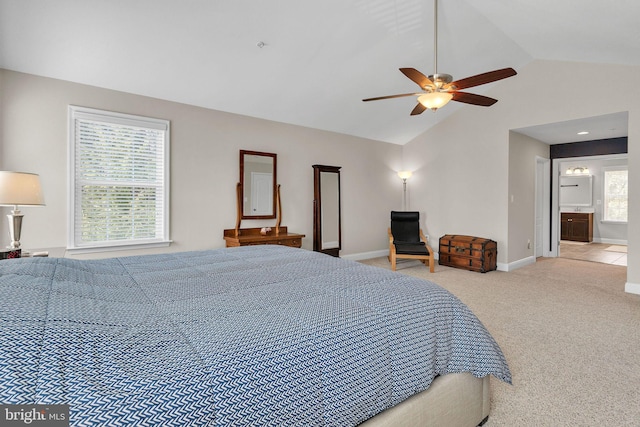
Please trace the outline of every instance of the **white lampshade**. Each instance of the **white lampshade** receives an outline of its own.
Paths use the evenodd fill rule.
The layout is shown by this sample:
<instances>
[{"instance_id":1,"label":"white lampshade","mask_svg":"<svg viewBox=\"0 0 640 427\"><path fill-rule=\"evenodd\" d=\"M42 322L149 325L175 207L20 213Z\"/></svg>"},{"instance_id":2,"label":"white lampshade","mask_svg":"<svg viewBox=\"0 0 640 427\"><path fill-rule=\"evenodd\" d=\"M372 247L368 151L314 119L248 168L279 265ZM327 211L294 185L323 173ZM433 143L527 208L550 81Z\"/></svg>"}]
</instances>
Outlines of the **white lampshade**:
<instances>
[{"instance_id":1,"label":"white lampshade","mask_svg":"<svg viewBox=\"0 0 640 427\"><path fill-rule=\"evenodd\" d=\"M404 180L408 179L412 176L412 172L410 171L399 171L398 174L399 177Z\"/></svg>"},{"instance_id":2,"label":"white lampshade","mask_svg":"<svg viewBox=\"0 0 640 427\"><path fill-rule=\"evenodd\" d=\"M447 104L452 98L454 94L447 92L440 92L436 91L436 92L427 93L423 94L418 97L418 101L424 106L429 109L435 110Z\"/></svg>"},{"instance_id":3,"label":"white lampshade","mask_svg":"<svg viewBox=\"0 0 640 427\"><path fill-rule=\"evenodd\" d=\"M0 205L5 206L39 206L44 205L44 199L41 187L39 175L30 173L4 171L0 171Z\"/></svg>"}]
</instances>

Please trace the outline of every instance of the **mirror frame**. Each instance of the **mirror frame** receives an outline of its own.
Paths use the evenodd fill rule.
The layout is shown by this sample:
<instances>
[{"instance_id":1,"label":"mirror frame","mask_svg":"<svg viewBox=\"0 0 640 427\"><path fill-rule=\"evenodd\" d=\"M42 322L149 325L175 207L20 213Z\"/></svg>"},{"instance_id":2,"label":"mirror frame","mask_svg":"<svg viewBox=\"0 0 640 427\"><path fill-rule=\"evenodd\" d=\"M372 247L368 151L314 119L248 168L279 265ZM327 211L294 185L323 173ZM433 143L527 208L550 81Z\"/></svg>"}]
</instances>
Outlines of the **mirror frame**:
<instances>
[{"instance_id":1,"label":"mirror frame","mask_svg":"<svg viewBox=\"0 0 640 427\"><path fill-rule=\"evenodd\" d=\"M341 194L340 171L341 167L337 166L317 165L313 165L314 173L314 211L313 220L314 224L313 231L313 250L319 252L327 254L335 257L339 257L339 253L342 247L341 230ZM323 212L322 175L326 173L336 174L337 189L337 233L338 243L337 247L324 247L323 236Z\"/></svg>"},{"instance_id":2,"label":"mirror frame","mask_svg":"<svg viewBox=\"0 0 640 427\"><path fill-rule=\"evenodd\" d=\"M560 186L559 203L560 207L568 206L571 207L589 207L593 205L593 175L562 175L560 178Z\"/></svg>"},{"instance_id":3,"label":"mirror frame","mask_svg":"<svg viewBox=\"0 0 640 427\"><path fill-rule=\"evenodd\" d=\"M277 175L277 155L278 154L246 150L240 150L239 166L240 172L239 179L241 190L241 196L239 199L239 207L242 219L271 219L276 218L276 204L277 202L276 197ZM272 158L273 163L272 170L272 175L273 177L271 189L272 193L272 202L271 213L267 215L245 215L244 210L244 201L246 196L244 192L245 155L260 156Z\"/></svg>"}]
</instances>

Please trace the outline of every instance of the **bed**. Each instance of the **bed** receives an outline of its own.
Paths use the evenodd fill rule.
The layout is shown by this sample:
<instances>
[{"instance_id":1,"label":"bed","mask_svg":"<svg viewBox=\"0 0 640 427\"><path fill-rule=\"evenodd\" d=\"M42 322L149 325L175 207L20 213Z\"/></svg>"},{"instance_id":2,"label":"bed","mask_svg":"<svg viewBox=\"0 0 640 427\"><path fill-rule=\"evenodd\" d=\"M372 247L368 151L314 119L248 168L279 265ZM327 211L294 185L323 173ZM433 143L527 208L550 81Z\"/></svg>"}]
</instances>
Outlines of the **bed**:
<instances>
[{"instance_id":1,"label":"bed","mask_svg":"<svg viewBox=\"0 0 640 427\"><path fill-rule=\"evenodd\" d=\"M301 249L270 245L93 260L33 258L0 261L0 404L69 404L71 426L134 425L191 426L344 426L478 425L489 413L489 375L511 384L510 370L498 345L471 311L449 292L431 282Z\"/></svg>"}]
</instances>

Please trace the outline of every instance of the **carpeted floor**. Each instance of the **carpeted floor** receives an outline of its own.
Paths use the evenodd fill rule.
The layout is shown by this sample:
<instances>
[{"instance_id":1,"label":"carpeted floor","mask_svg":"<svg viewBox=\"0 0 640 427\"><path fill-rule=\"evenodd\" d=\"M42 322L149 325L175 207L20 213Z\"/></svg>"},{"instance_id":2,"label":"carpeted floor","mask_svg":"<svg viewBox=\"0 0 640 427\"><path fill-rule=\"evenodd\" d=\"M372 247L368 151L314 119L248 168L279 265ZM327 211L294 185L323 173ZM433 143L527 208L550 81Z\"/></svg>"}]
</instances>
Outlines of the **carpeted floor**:
<instances>
[{"instance_id":1,"label":"carpeted floor","mask_svg":"<svg viewBox=\"0 0 640 427\"><path fill-rule=\"evenodd\" d=\"M626 267L560 258L541 258L534 264L509 272L476 273L437 265L435 273L430 274L427 267L415 262L400 265L397 272L432 280L449 290L469 306L493 335L503 350L512 371L514 385L510 386L492 378L491 384L492 396L491 412L487 426L640 426L640 296L625 293ZM385 257L362 261L367 264L389 269L389 261Z\"/></svg>"}]
</instances>

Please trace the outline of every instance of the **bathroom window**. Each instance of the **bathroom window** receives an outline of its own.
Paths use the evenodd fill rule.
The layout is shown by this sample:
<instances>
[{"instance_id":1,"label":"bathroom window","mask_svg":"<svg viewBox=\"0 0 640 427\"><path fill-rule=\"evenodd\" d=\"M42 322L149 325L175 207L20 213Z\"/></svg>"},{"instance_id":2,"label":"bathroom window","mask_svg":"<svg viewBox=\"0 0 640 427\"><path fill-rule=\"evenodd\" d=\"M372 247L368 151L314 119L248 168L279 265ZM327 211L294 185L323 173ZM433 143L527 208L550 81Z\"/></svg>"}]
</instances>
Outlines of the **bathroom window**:
<instances>
[{"instance_id":1,"label":"bathroom window","mask_svg":"<svg viewBox=\"0 0 640 427\"><path fill-rule=\"evenodd\" d=\"M608 169L604 171L604 205L603 220L615 222L627 222L628 214L628 171L625 166L624 168Z\"/></svg>"}]
</instances>

